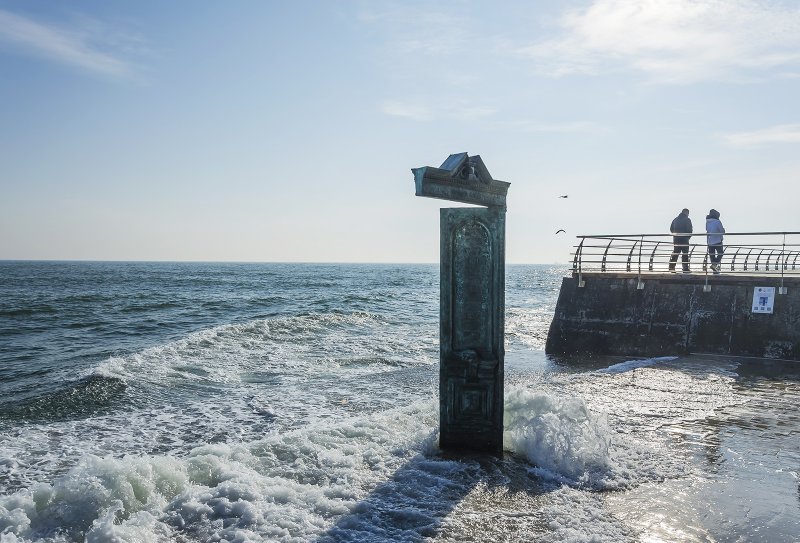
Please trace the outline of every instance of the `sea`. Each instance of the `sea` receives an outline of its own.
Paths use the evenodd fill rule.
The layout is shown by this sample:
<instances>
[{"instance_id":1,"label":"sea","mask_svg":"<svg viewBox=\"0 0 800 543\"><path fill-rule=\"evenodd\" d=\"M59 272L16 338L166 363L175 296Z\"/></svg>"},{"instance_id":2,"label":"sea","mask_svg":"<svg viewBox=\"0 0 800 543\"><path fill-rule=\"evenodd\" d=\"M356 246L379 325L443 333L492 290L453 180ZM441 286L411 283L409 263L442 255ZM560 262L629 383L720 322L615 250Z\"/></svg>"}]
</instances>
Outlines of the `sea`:
<instances>
[{"instance_id":1,"label":"sea","mask_svg":"<svg viewBox=\"0 0 800 543\"><path fill-rule=\"evenodd\" d=\"M438 446L439 267L433 265L91 262L1 261L0 266L0 542L525 542L800 542L800 363L703 355L679 355L651 358L586 356L566 358L548 356L543 349L566 265L509 265L506 270L504 454L495 456L441 451Z\"/></svg>"}]
</instances>

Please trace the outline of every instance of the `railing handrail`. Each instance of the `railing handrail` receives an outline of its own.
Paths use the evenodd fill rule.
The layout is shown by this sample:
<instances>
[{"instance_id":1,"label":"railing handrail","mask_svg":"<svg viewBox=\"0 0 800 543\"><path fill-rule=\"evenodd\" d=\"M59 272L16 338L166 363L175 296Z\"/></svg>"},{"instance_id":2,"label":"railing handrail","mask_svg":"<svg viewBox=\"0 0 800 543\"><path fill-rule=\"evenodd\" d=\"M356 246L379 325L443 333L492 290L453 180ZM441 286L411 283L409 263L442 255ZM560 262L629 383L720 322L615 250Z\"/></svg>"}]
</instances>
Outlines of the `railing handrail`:
<instances>
[{"instance_id":1,"label":"railing handrail","mask_svg":"<svg viewBox=\"0 0 800 543\"><path fill-rule=\"evenodd\" d=\"M797 263L800 252L800 237L797 243L787 243L787 236L800 236L800 231L783 231L779 232L737 232L723 233L724 251L709 258L710 251L706 252L705 247L712 247L704 236L717 234L706 232L681 233L577 235L579 242L573 255L573 272L579 274L593 271L635 273L641 278L642 273L657 273L676 270L677 263L686 254L689 263L694 260L694 273L704 273L708 275L710 268L715 274L722 273L723 262L727 272L777 276L779 271L782 285L784 275L800 275L800 268ZM732 236L745 236L760 238L753 240L728 240ZM682 237L695 237L695 240L675 240Z\"/></svg>"},{"instance_id":2,"label":"railing handrail","mask_svg":"<svg viewBox=\"0 0 800 543\"><path fill-rule=\"evenodd\" d=\"M663 233L649 234L645 233L631 234L613 234L591 235L577 235L576 238L594 239L622 238L661 237L671 237L675 236L679 237L715 235L717 233L702 232L701 231L690 233ZM721 234L725 236L754 236L777 235L800 235L800 232L788 231L780 231L778 232L728 232Z\"/></svg>"}]
</instances>

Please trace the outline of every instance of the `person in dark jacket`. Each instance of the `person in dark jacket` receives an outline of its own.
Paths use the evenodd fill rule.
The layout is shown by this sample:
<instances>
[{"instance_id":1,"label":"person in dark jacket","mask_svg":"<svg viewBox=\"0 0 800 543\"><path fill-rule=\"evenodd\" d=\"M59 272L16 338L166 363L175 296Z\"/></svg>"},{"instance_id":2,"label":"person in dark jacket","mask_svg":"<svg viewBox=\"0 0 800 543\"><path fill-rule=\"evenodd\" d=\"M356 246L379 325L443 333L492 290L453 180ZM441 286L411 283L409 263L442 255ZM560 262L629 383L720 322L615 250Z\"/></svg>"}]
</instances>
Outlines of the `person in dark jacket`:
<instances>
[{"instance_id":1,"label":"person in dark jacket","mask_svg":"<svg viewBox=\"0 0 800 543\"><path fill-rule=\"evenodd\" d=\"M688 209L684 208L681 212L672 222L670 227L670 231L673 235L673 251L670 258L669 267L669 272L675 272L678 255L681 254L683 271L685 273L690 273L689 262L689 245L690 235L693 231Z\"/></svg>"}]
</instances>

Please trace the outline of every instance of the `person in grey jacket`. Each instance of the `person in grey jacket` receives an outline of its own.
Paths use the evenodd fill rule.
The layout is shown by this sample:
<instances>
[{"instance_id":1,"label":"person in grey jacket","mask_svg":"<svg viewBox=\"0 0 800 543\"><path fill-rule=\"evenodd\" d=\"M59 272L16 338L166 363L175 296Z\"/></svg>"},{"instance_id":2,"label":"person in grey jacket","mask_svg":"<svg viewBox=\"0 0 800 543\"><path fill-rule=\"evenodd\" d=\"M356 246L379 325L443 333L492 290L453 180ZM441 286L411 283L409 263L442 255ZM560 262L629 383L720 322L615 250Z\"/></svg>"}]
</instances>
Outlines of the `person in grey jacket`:
<instances>
[{"instance_id":1,"label":"person in grey jacket","mask_svg":"<svg viewBox=\"0 0 800 543\"><path fill-rule=\"evenodd\" d=\"M721 259L724 251L723 242L723 236L725 230L719 218L721 214L716 210L712 208L706 218L706 225L708 252L711 263L711 268L715 274L719 274L721 270Z\"/></svg>"},{"instance_id":2,"label":"person in grey jacket","mask_svg":"<svg viewBox=\"0 0 800 543\"><path fill-rule=\"evenodd\" d=\"M682 258L683 273L690 273L689 262L689 245L690 235L693 231L688 209L684 208L681 212L672 222L670 227L670 231L673 235L673 251L670 258L669 265L669 271L674 273L678 256L680 253Z\"/></svg>"}]
</instances>

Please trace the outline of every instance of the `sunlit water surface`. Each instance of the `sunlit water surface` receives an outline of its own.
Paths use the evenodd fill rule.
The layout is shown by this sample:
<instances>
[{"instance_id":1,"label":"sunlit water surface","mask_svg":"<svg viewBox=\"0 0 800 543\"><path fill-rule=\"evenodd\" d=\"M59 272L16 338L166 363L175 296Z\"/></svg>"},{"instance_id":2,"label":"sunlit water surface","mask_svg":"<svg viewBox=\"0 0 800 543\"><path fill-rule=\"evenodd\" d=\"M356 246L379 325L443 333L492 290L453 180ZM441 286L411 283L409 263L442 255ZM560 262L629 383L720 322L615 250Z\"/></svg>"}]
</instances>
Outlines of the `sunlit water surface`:
<instances>
[{"instance_id":1,"label":"sunlit water surface","mask_svg":"<svg viewBox=\"0 0 800 543\"><path fill-rule=\"evenodd\" d=\"M622 358L556 359L545 357L543 348L564 268L544 266L511 266L507 269L505 448L504 457L445 455L437 448L438 272L437 266L0 262L0 541L546 541L798 541L800 523L800 366L794 363L695 356L639 360Z\"/></svg>"}]
</instances>

